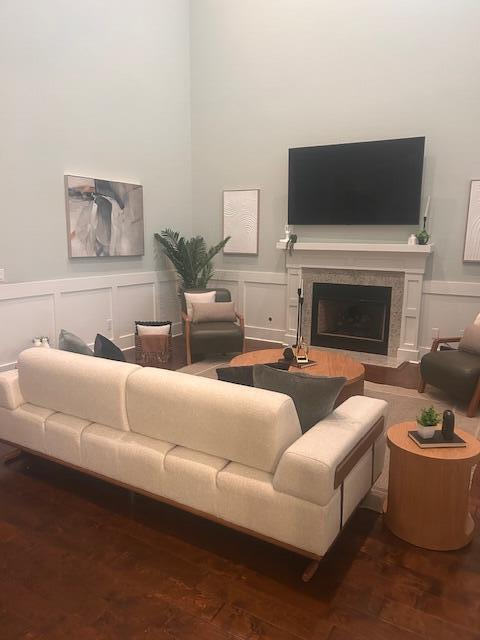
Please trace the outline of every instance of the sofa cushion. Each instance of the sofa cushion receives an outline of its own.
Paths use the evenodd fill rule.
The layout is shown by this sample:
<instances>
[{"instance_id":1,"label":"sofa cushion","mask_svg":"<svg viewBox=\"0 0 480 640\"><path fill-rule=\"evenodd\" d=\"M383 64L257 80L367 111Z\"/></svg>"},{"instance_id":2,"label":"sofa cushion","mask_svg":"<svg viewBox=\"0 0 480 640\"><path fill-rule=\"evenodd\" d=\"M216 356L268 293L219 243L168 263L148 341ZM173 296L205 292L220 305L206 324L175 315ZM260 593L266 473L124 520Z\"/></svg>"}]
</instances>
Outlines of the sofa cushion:
<instances>
[{"instance_id":1,"label":"sofa cushion","mask_svg":"<svg viewBox=\"0 0 480 640\"><path fill-rule=\"evenodd\" d=\"M31 348L21 353L18 361L20 390L26 402L90 421L106 425L116 429L129 430L125 403L125 390L128 377L141 368L133 364L116 362L100 358L87 358L80 355L52 349Z\"/></svg>"},{"instance_id":2,"label":"sofa cushion","mask_svg":"<svg viewBox=\"0 0 480 640\"><path fill-rule=\"evenodd\" d=\"M238 385L228 385L219 381L166 370L143 368L131 375L127 383L127 409L130 428L134 432L229 460L235 460L247 465L268 471L274 470L278 460L285 449L302 434L293 402L287 396L266 391Z\"/></svg>"},{"instance_id":3,"label":"sofa cushion","mask_svg":"<svg viewBox=\"0 0 480 640\"><path fill-rule=\"evenodd\" d=\"M314 376L303 373L295 373L273 369L264 365L255 365L253 374L255 387L287 394L293 399L298 415L301 427L304 433L329 414L333 410L335 402L347 379L343 377Z\"/></svg>"},{"instance_id":4,"label":"sofa cushion","mask_svg":"<svg viewBox=\"0 0 480 640\"><path fill-rule=\"evenodd\" d=\"M63 329L60 332L58 342L58 346L60 350L79 354L93 356L94 354L93 350L79 337L72 333Z\"/></svg>"},{"instance_id":5,"label":"sofa cushion","mask_svg":"<svg viewBox=\"0 0 480 640\"><path fill-rule=\"evenodd\" d=\"M201 304L193 302L192 307L192 323L215 322L234 322L236 318L233 302L223 302L203 303Z\"/></svg>"},{"instance_id":6,"label":"sofa cushion","mask_svg":"<svg viewBox=\"0 0 480 640\"><path fill-rule=\"evenodd\" d=\"M95 341L94 350L94 355L98 357L121 362L126 362L125 356L119 347L110 340L101 334L97 334Z\"/></svg>"}]
</instances>

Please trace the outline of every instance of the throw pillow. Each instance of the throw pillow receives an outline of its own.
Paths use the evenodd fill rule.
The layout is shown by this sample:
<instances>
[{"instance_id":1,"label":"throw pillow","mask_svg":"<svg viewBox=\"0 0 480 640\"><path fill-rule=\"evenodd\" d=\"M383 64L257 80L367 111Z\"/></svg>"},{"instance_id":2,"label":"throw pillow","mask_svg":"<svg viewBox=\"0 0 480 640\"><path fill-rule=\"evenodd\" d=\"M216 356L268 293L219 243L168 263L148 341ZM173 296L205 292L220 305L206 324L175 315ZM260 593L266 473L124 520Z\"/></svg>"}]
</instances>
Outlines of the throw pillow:
<instances>
[{"instance_id":1,"label":"throw pillow","mask_svg":"<svg viewBox=\"0 0 480 640\"><path fill-rule=\"evenodd\" d=\"M295 405L303 434L318 422L332 412L337 397L347 380L343 377L326 377L314 376L303 373L295 373L273 369L262 365L255 365L253 375L255 387L266 389L290 395Z\"/></svg>"},{"instance_id":2,"label":"throw pillow","mask_svg":"<svg viewBox=\"0 0 480 640\"><path fill-rule=\"evenodd\" d=\"M464 329L464 334L459 344L459 349L463 351L477 355L480 355L480 324L474 323Z\"/></svg>"},{"instance_id":3,"label":"throw pillow","mask_svg":"<svg viewBox=\"0 0 480 640\"><path fill-rule=\"evenodd\" d=\"M94 347L94 356L117 361L126 362L126 359L122 351L110 340L101 334L97 334Z\"/></svg>"},{"instance_id":4,"label":"throw pillow","mask_svg":"<svg viewBox=\"0 0 480 640\"><path fill-rule=\"evenodd\" d=\"M191 320L192 319L193 307L192 308L193 303L214 303L215 299L216 291L208 291L210 292L194 293L184 292L185 297L187 317Z\"/></svg>"},{"instance_id":5,"label":"throw pillow","mask_svg":"<svg viewBox=\"0 0 480 640\"><path fill-rule=\"evenodd\" d=\"M93 356L94 352L90 348L83 340L74 334L63 329L61 329L59 336L58 345L60 350L86 355Z\"/></svg>"},{"instance_id":6,"label":"throw pillow","mask_svg":"<svg viewBox=\"0 0 480 640\"><path fill-rule=\"evenodd\" d=\"M225 367L216 369L217 376L218 380L252 387L254 386L253 371L253 365L249 365L245 366L239 366ZM267 363L265 366L277 369L288 370L289 365L281 362Z\"/></svg>"},{"instance_id":7,"label":"throw pillow","mask_svg":"<svg viewBox=\"0 0 480 640\"><path fill-rule=\"evenodd\" d=\"M137 322L137 329L138 335L142 336L147 335L169 335L171 328L171 323L160 325L143 325Z\"/></svg>"},{"instance_id":8,"label":"throw pillow","mask_svg":"<svg viewBox=\"0 0 480 640\"><path fill-rule=\"evenodd\" d=\"M195 301L192 305L192 323L215 322L234 322L236 318L233 302L196 303Z\"/></svg>"}]
</instances>

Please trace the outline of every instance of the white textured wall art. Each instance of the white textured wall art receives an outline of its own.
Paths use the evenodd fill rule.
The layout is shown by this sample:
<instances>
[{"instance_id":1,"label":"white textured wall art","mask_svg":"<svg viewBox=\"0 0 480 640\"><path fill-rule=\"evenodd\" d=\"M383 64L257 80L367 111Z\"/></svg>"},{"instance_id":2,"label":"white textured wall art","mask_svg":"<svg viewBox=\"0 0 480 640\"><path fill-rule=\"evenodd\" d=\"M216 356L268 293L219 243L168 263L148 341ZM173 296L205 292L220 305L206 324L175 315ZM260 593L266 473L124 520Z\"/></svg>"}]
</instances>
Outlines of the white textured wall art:
<instances>
[{"instance_id":1,"label":"white textured wall art","mask_svg":"<svg viewBox=\"0 0 480 640\"><path fill-rule=\"evenodd\" d=\"M469 206L468 210L464 254L464 261L480 261L480 180L472 180L471 182Z\"/></svg>"},{"instance_id":2,"label":"white textured wall art","mask_svg":"<svg viewBox=\"0 0 480 640\"><path fill-rule=\"evenodd\" d=\"M230 240L225 247L224 254L243 254L258 255L258 249L259 196L259 189L252 189L250 190L232 190L223 192L223 237L231 236Z\"/></svg>"}]
</instances>

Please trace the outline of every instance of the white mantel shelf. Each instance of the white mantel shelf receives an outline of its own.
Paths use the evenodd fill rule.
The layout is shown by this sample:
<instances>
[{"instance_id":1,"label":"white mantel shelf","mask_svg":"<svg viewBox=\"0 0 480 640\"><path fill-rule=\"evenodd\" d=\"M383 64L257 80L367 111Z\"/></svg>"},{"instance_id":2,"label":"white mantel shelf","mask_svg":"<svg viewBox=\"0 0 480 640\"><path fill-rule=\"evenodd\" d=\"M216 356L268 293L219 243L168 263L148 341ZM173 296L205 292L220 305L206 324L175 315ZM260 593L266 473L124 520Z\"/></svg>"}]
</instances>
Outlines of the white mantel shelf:
<instances>
[{"instance_id":1,"label":"white mantel shelf","mask_svg":"<svg viewBox=\"0 0 480 640\"><path fill-rule=\"evenodd\" d=\"M349 243L327 242L296 242L294 246L294 252L299 251L333 251L383 253L393 253L428 254L433 253L433 244L423 245L411 245L399 243ZM279 240L276 245L277 249L286 249L286 240Z\"/></svg>"}]
</instances>

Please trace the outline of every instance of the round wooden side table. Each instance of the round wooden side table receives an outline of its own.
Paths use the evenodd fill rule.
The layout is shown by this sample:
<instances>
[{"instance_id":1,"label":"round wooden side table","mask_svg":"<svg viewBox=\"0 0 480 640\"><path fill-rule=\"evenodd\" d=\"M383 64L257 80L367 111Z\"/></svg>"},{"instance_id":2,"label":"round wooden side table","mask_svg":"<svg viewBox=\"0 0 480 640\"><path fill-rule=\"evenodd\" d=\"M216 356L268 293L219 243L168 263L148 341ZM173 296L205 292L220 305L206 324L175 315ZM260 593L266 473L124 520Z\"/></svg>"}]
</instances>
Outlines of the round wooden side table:
<instances>
[{"instance_id":1,"label":"round wooden side table","mask_svg":"<svg viewBox=\"0 0 480 640\"><path fill-rule=\"evenodd\" d=\"M408 435L408 431L417 429L413 421L392 426L387 433L387 441L390 451L389 486L385 521L387 526L395 535L412 544L423 548L435 550L452 550L461 548L470 542L474 533L474 522L469 512L469 496L472 468L480 459L480 442L470 434L457 428L456 433L466 441L467 447L421 449Z\"/></svg>"}]
</instances>

